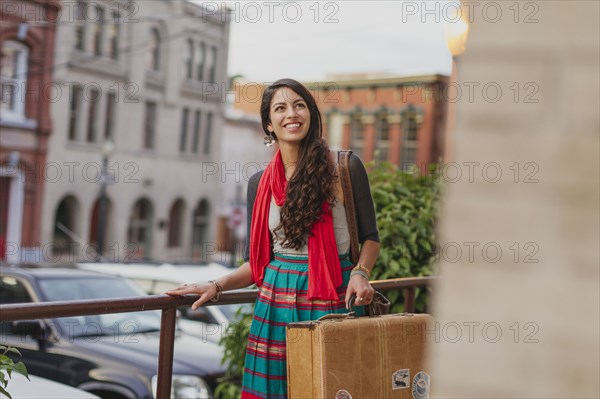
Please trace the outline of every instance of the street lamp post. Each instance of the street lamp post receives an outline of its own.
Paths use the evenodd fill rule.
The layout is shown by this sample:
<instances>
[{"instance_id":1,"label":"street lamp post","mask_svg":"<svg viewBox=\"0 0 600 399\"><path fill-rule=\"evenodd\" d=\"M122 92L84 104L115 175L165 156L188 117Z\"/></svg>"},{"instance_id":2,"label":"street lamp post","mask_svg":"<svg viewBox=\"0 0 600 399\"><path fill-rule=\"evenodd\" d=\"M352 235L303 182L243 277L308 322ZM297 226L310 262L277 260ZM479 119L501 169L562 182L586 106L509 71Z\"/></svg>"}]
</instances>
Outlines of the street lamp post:
<instances>
[{"instance_id":1,"label":"street lamp post","mask_svg":"<svg viewBox=\"0 0 600 399\"><path fill-rule=\"evenodd\" d=\"M103 144L101 151L102 157L102 164L100 184L99 209L98 216L98 246L97 244L98 260L99 260L103 257L106 225L106 206L107 198L106 194L108 182L108 166L109 158L115 148L111 140L107 139Z\"/></svg>"}]
</instances>

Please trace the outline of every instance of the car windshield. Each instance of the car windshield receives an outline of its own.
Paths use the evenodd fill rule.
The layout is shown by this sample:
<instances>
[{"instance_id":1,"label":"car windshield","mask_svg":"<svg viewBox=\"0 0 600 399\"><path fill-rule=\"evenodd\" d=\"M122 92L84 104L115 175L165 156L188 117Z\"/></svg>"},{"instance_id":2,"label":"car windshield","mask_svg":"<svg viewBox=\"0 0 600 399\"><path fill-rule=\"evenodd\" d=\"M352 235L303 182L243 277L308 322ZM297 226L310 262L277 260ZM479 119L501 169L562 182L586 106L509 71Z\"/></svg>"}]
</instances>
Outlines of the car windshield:
<instances>
[{"instance_id":1,"label":"car windshield","mask_svg":"<svg viewBox=\"0 0 600 399\"><path fill-rule=\"evenodd\" d=\"M137 333L160 331L160 311L145 311L137 312L97 315L60 318L56 319L62 331L70 337L113 335L129 335ZM87 277L65 278L62 279L50 278L40 280L40 287L46 301L59 301L115 298L145 296L146 294L127 280L107 278L99 276Z\"/></svg>"}]
</instances>

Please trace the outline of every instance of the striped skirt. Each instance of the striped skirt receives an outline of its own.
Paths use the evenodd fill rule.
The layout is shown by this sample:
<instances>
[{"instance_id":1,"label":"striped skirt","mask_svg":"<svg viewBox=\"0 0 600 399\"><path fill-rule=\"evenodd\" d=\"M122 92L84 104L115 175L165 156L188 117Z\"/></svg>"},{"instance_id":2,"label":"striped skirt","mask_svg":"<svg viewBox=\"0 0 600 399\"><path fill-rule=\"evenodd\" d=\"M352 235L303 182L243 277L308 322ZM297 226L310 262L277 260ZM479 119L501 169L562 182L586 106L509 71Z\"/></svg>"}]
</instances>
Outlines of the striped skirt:
<instances>
[{"instance_id":1,"label":"striped skirt","mask_svg":"<svg viewBox=\"0 0 600 399\"><path fill-rule=\"evenodd\" d=\"M254 315L249 334L244 369L242 399L263 398L287 398L286 339L286 325L291 322L315 320L326 314L347 312L344 299L347 286L353 266L347 255L340 256L342 271L343 283L337 290L340 299L335 301L307 299L308 283L308 257L296 257L277 254L267 267L263 283L254 307ZM365 310L361 307L356 307L357 315L362 315Z\"/></svg>"}]
</instances>

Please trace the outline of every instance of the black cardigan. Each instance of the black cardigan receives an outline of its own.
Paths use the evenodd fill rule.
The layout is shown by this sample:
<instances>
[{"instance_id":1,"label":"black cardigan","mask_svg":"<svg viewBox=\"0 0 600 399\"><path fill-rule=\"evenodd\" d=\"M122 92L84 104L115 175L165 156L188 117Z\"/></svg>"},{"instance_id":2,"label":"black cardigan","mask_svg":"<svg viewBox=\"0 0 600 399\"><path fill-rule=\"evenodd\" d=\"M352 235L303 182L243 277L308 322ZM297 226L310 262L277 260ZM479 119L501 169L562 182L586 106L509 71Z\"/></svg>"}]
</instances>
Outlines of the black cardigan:
<instances>
[{"instance_id":1,"label":"black cardigan","mask_svg":"<svg viewBox=\"0 0 600 399\"><path fill-rule=\"evenodd\" d=\"M359 157L352 153L349 159L349 164L353 195L355 204L359 242L362 244L365 240L380 241L377 225L373 200L371 194L370 185L365 167ZM250 228L254 203L256 196L259 182L264 171L259 171L251 177L248 184L247 197L247 229L246 244L244 250L244 261L249 261L250 257L249 250L250 232Z\"/></svg>"}]
</instances>

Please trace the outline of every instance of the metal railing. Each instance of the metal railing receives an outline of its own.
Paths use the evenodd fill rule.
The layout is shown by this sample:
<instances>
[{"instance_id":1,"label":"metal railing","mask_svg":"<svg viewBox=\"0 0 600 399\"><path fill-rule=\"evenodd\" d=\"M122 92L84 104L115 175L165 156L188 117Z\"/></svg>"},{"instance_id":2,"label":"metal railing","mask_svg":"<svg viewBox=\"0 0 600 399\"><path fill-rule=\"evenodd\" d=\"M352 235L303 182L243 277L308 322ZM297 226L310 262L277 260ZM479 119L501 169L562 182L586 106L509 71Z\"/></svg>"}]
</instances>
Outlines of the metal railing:
<instances>
[{"instance_id":1,"label":"metal railing","mask_svg":"<svg viewBox=\"0 0 600 399\"><path fill-rule=\"evenodd\" d=\"M195 294L182 297L176 297L165 295L151 295L142 297L88 300L47 302L0 305L1 322L49 318L119 313L139 311L162 310L157 383L157 399L170 399L173 361L174 342L176 327L176 309L181 306L190 305L198 298ZM438 277L417 277L372 281L373 288L380 291L396 290L400 289L404 291L404 310L410 313L414 312L415 298L415 291L417 287L431 286ZM258 289L227 292L223 293L219 302L208 302L203 306L209 306L225 304L253 303L257 295Z\"/></svg>"}]
</instances>

